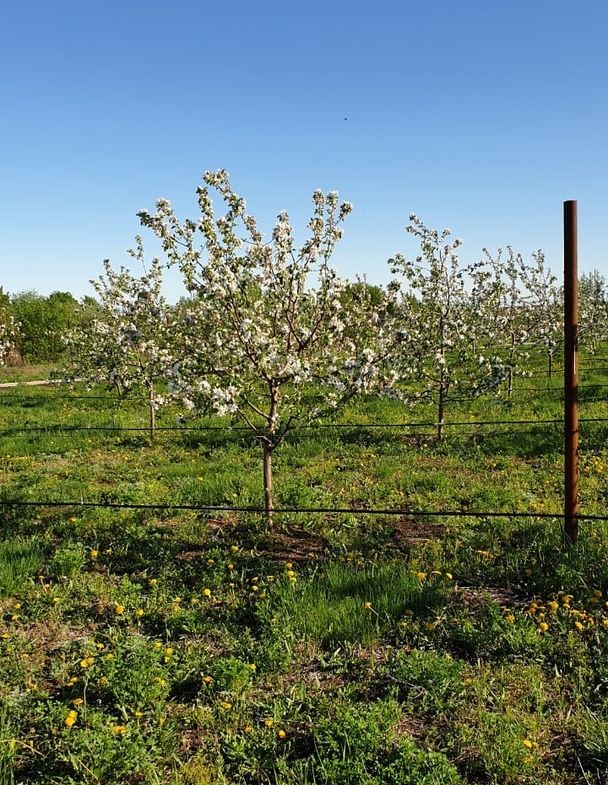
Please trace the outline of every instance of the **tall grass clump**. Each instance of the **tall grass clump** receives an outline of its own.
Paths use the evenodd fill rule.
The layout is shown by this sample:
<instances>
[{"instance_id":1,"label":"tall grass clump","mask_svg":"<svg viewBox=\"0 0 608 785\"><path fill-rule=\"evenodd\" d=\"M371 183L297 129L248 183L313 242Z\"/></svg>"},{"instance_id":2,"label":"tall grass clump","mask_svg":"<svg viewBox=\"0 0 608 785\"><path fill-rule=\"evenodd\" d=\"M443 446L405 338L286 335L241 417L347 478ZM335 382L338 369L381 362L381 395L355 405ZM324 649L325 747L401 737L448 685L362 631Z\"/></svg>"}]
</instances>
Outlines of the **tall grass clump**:
<instances>
[{"instance_id":1,"label":"tall grass clump","mask_svg":"<svg viewBox=\"0 0 608 785\"><path fill-rule=\"evenodd\" d=\"M14 594L20 590L39 569L42 563L43 555L39 544L34 540L22 540L16 538L0 541L0 597Z\"/></svg>"},{"instance_id":2,"label":"tall grass clump","mask_svg":"<svg viewBox=\"0 0 608 785\"><path fill-rule=\"evenodd\" d=\"M326 645L339 645L343 643L369 644L376 641L406 615L422 616L443 604L448 586L441 580L426 580L426 574L413 572L403 564L392 563L362 567L338 562L329 565L300 584L277 584L267 608L271 616L282 618L286 633L296 639L303 637Z\"/></svg>"}]
</instances>

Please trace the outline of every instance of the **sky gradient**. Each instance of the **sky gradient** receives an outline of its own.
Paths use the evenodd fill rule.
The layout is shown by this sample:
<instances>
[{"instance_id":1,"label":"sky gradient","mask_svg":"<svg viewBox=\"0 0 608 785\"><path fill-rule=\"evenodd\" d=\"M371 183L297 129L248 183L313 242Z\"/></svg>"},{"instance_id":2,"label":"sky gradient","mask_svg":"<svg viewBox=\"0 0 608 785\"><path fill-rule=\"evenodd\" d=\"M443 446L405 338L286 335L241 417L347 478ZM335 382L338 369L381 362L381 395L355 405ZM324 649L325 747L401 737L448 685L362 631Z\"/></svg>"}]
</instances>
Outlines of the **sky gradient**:
<instances>
[{"instance_id":1,"label":"sky gradient","mask_svg":"<svg viewBox=\"0 0 608 785\"><path fill-rule=\"evenodd\" d=\"M580 271L598 270L608 277L605 229L608 217L608 2L584 0L577 4L555 0L381 2L232 3L142 0L23 2L0 9L0 175L0 286L12 293L27 289L93 294L88 280L101 274L104 257L116 267L132 262L126 253L140 231L152 254L157 247L135 215L140 208L153 209L157 197L169 198L181 218L197 216L195 191L205 169L227 168L234 186L267 232L280 209L287 209L302 240L314 188L335 189L355 206L334 263L347 278L359 274L378 284L389 280L387 259L397 251L416 256L416 242L404 232L411 211L436 228L448 226L464 240L463 260L477 259L483 246L493 249L509 244L526 255L542 247L553 270L562 276L562 201L579 200ZM166 291L172 300L182 293L174 275Z\"/></svg>"}]
</instances>

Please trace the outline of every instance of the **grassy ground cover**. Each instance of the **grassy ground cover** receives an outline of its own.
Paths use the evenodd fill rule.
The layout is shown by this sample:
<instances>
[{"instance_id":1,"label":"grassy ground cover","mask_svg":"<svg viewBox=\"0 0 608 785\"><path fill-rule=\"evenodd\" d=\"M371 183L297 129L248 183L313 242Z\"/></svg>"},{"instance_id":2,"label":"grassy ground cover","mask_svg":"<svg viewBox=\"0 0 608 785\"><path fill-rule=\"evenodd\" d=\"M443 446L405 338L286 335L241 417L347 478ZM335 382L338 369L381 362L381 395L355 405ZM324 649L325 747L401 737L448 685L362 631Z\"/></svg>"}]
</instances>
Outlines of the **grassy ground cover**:
<instances>
[{"instance_id":1,"label":"grassy ground cover","mask_svg":"<svg viewBox=\"0 0 608 785\"><path fill-rule=\"evenodd\" d=\"M0 783L245 783L354 785L500 783L605 783L608 771L608 533L603 522L584 523L577 548L564 545L559 518L542 518L288 513L277 515L272 530L256 515L242 513L4 505L0 511ZM527 424L447 428L445 441L437 444L431 427L310 429L295 433L275 456L276 497L280 506L559 513L562 506L562 427L538 421L561 418L560 380L540 376L518 381L512 400L499 397L451 404L451 421L526 420ZM102 501L136 504L259 505L262 499L261 450L244 431L160 430L152 444L145 431L109 430L121 426L146 428L145 406L86 397L86 390L6 390L0 399L1 500ZM608 422L582 424L581 495L583 512L605 514ZM398 401L358 401L341 416L341 424L433 421L432 408L405 409ZM582 378L582 418L608 418L603 392L608 376L601 363L589 362ZM158 425L179 426L174 412L166 412Z\"/></svg>"},{"instance_id":2,"label":"grassy ground cover","mask_svg":"<svg viewBox=\"0 0 608 785\"><path fill-rule=\"evenodd\" d=\"M22 382L34 380L44 380L48 378L54 367L53 364L43 364L16 366L0 366L0 383L5 382Z\"/></svg>"}]
</instances>

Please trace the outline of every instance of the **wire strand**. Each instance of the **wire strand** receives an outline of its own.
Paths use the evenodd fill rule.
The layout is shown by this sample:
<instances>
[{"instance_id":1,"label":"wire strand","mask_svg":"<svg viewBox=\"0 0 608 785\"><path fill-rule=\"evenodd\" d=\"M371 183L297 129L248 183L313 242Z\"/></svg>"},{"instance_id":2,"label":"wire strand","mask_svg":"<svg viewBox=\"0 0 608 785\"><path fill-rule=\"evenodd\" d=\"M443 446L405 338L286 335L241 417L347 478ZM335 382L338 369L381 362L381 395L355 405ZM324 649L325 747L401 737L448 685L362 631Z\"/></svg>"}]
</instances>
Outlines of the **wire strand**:
<instances>
[{"instance_id":1,"label":"wire strand","mask_svg":"<svg viewBox=\"0 0 608 785\"><path fill-rule=\"evenodd\" d=\"M267 510L263 507L249 506L176 504L159 503L151 504L108 502L62 501L49 500L45 501L4 500L0 501L2 507L51 507L62 508L66 507L153 510L175 510L209 512L239 512L255 514L278 513L323 514L354 514L386 516L429 517L510 518L520 519L525 518L552 519L563 518L564 513L518 512L491 512L442 510L438 511L430 511L401 508L344 508L322 507L277 507ZM581 520L594 520L601 521L608 520L608 515L579 514L575 517Z\"/></svg>"}]
</instances>

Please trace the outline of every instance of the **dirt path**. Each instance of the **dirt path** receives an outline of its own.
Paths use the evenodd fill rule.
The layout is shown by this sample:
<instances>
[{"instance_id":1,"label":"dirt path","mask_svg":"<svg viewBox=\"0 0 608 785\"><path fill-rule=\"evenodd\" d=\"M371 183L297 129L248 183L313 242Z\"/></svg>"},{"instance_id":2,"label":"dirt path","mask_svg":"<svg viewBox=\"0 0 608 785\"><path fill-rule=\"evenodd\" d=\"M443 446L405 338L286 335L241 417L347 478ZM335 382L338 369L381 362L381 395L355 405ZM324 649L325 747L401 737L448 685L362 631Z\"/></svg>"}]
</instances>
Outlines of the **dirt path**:
<instances>
[{"instance_id":1,"label":"dirt path","mask_svg":"<svg viewBox=\"0 0 608 785\"><path fill-rule=\"evenodd\" d=\"M59 380L32 380L34 381L14 382L6 382L0 383L0 388L11 388L19 386L36 386L53 385L61 383Z\"/></svg>"}]
</instances>

